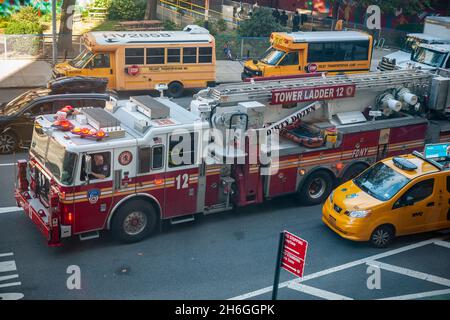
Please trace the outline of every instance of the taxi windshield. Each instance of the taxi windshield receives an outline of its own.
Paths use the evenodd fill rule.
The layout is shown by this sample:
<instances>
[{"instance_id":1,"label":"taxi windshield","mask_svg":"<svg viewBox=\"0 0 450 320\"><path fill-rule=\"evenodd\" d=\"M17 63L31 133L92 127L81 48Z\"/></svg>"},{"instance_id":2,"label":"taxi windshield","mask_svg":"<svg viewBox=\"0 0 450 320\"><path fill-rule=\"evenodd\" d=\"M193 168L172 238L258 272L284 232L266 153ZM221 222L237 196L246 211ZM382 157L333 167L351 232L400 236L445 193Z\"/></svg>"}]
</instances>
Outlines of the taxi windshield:
<instances>
[{"instance_id":1,"label":"taxi windshield","mask_svg":"<svg viewBox=\"0 0 450 320\"><path fill-rule=\"evenodd\" d=\"M260 60L262 62L271 65L276 65L285 54L286 52L275 49L272 47L265 52L263 56Z\"/></svg>"},{"instance_id":2,"label":"taxi windshield","mask_svg":"<svg viewBox=\"0 0 450 320\"><path fill-rule=\"evenodd\" d=\"M79 55L69 62L69 63L72 67L79 68L83 68L88 61L90 60L93 55L93 54L90 50L86 49L83 51L82 51Z\"/></svg>"},{"instance_id":3,"label":"taxi windshield","mask_svg":"<svg viewBox=\"0 0 450 320\"><path fill-rule=\"evenodd\" d=\"M410 179L381 162L368 169L356 178L352 180L360 189L377 199L382 201L386 201L390 199L410 181Z\"/></svg>"}]
</instances>

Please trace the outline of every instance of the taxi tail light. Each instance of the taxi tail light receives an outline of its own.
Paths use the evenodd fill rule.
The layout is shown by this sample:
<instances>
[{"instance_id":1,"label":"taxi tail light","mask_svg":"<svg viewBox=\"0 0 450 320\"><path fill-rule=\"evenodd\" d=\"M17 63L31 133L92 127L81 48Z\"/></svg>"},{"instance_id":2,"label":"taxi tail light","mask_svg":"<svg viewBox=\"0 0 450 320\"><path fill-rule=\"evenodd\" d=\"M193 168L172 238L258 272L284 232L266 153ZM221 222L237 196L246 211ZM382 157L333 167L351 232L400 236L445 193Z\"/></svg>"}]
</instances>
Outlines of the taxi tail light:
<instances>
[{"instance_id":1,"label":"taxi tail light","mask_svg":"<svg viewBox=\"0 0 450 320\"><path fill-rule=\"evenodd\" d=\"M28 191L29 187L29 183L27 179L27 161L25 160L18 160L17 164L18 168L18 173L17 177L18 183L18 187L21 192Z\"/></svg>"}]
</instances>

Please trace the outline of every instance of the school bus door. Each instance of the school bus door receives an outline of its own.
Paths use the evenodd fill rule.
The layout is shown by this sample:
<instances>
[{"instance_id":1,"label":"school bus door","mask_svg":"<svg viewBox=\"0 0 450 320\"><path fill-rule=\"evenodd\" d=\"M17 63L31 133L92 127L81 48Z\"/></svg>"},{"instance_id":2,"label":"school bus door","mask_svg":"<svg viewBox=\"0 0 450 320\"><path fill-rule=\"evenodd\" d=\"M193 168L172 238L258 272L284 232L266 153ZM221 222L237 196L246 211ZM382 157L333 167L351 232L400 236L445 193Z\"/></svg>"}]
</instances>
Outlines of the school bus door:
<instances>
[{"instance_id":1,"label":"school bus door","mask_svg":"<svg viewBox=\"0 0 450 320\"><path fill-rule=\"evenodd\" d=\"M108 78L108 88L115 88L115 76L116 71L114 67L115 60L114 62L115 55L111 52L100 52L95 54L95 55L88 63L85 67L86 71L86 75L95 77Z\"/></svg>"},{"instance_id":2,"label":"school bus door","mask_svg":"<svg viewBox=\"0 0 450 320\"><path fill-rule=\"evenodd\" d=\"M277 69L278 67L279 75L290 75L295 74L302 73L301 67L299 64L299 51L290 51L292 52L287 52L278 64Z\"/></svg>"}]
</instances>

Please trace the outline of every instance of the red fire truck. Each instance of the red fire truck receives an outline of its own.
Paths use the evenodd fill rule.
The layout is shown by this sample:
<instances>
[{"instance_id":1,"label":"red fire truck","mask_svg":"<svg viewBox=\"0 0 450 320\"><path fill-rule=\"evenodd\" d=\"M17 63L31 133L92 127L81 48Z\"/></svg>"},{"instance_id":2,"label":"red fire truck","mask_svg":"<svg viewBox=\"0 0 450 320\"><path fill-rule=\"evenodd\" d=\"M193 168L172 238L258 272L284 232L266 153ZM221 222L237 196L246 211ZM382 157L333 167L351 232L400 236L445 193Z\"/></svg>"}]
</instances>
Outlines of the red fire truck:
<instances>
[{"instance_id":1,"label":"red fire truck","mask_svg":"<svg viewBox=\"0 0 450 320\"><path fill-rule=\"evenodd\" d=\"M59 245L62 239L76 235L82 240L97 237L100 230L109 229L117 239L127 242L138 241L156 231L163 220L177 223L195 220L196 215L214 213L263 202L273 197L294 194L306 204L318 204L324 201L336 183L350 179L376 161L385 157L421 150L426 142L450 142L450 123L442 121L430 121L416 114L425 106L430 109L442 108L448 101L448 79L417 70L403 70L390 72L327 77L292 78L223 85L198 92L188 111L165 97L136 96L127 101L119 101L105 109L85 108L74 110L69 108L55 115L40 116L36 119L29 159L18 161L18 178L15 196L18 204L42 232L50 245ZM255 139L246 134L251 131L257 133Z\"/></svg>"}]
</instances>

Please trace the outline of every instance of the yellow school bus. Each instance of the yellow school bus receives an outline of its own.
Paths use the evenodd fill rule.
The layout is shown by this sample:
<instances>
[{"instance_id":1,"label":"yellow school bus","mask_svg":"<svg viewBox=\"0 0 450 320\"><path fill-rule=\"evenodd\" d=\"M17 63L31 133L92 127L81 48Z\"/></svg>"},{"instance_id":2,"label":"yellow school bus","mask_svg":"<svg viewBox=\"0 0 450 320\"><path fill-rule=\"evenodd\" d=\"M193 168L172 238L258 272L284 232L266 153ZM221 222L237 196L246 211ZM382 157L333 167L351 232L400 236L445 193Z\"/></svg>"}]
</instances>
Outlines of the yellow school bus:
<instances>
[{"instance_id":1,"label":"yellow school bus","mask_svg":"<svg viewBox=\"0 0 450 320\"><path fill-rule=\"evenodd\" d=\"M215 39L206 29L195 25L186 26L182 31L137 31L129 32L115 31L86 33L83 37L83 41L85 48L76 58L56 65L53 72L53 77L68 76L88 76L108 78L108 88L118 90L145 90L154 89L155 85L164 84L168 85L168 95L175 97L181 96L184 88L195 88L206 87L215 83Z\"/></svg>"},{"instance_id":2,"label":"yellow school bus","mask_svg":"<svg viewBox=\"0 0 450 320\"><path fill-rule=\"evenodd\" d=\"M246 61L243 72L241 76L243 80L248 78L292 75L304 73L325 72L328 74L359 73L369 72L371 63L373 43L370 35L362 32L352 31L317 31L313 32L305 32L283 33L275 32L271 34L270 39L271 46L263 55L259 60L250 60Z\"/></svg>"}]
</instances>

